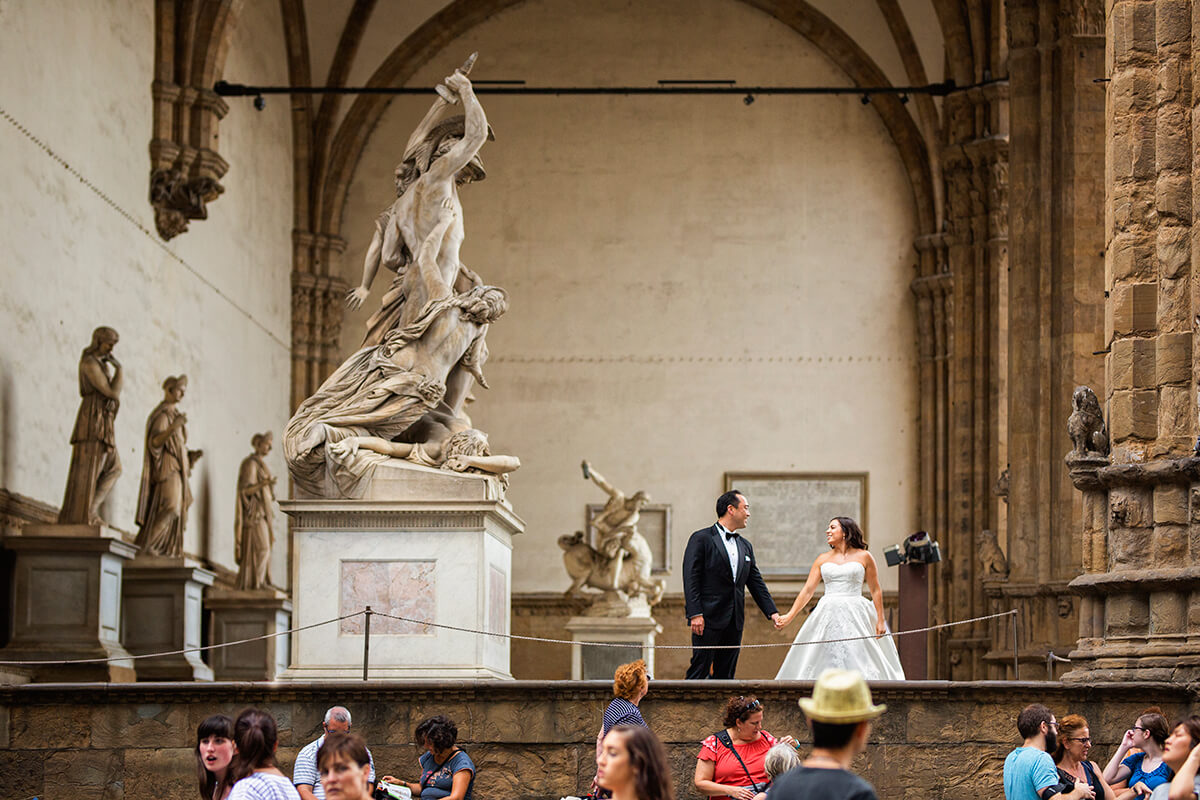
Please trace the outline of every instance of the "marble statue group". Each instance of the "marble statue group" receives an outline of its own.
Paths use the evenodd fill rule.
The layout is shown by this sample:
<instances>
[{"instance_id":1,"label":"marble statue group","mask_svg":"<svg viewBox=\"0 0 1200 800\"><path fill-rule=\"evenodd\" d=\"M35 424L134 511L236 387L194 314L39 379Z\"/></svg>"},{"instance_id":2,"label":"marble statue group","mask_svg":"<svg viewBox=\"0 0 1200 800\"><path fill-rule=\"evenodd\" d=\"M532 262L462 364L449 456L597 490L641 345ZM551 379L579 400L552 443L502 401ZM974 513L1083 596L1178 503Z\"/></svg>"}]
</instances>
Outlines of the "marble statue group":
<instances>
[{"instance_id":1,"label":"marble statue group","mask_svg":"<svg viewBox=\"0 0 1200 800\"><path fill-rule=\"evenodd\" d=\"M502 477L520 466L517 457L491 454L487 435L473 427L465 409L475 385L488 388L482 369L488 357L487 329L509 309L506 291L487 284L460 260L464 231L459 187L486 177L478 152L492 135L483 110L467 76L475 56L445 80L434 103L409 140L395 175L396 199L376 220L374 235L366 254L361 285L348 292L348 307L361 307L381 266L395 275L378 311L370 319L362 345L296 411L284 430L284 453L298 496L321 498L360 498L367 494L377 468L386 463ZM461 103L463 114L443 117L443 110Z\"/></svg>"}]
</instances>

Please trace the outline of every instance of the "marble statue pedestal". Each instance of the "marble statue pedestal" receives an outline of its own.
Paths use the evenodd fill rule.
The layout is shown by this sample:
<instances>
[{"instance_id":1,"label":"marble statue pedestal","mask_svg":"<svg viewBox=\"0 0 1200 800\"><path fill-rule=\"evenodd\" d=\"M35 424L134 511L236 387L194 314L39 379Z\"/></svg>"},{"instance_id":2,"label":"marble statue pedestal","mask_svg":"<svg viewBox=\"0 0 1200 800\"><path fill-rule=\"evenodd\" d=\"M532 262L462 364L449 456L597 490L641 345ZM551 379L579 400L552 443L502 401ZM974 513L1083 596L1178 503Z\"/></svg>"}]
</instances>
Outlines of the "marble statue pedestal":
<instances>
[{"instance_id":1,"label":"marble statue pedestal","mask_svg":"<svg viewBox=\"0 0 1200 800\"><path fill-rule=\"evenodd\" d=\"M590 641L622 644L626 647L588 647L578 644L572 645L572 678L578 680L611 680L616 666L642 658L646 662L648 674L654 675L654 645L656 635L663 630L653 617L643 616L609 617L584 615L573 617L565 624L574 642Z\"/></svg>"},{"instance_id":2,"label":"marble statue pedestal","mask_svg":"<svg viewBox=\"0 0 1200 800\"><path fill-rule=\"evenodd\" d=\"M46 525L27 525L19 535L6 538L5 547L15 553L12 635L9 645L0 650L0 661L28 661L90 659L115 659L106 663L33 666L21 669L37 681L81 681L130 682L137 679L134 662L121 642L123 572L139 548L121 538L120 533L103 525Z\"/></svg>"},{"instance_id":3,"label":"marble statue pedestal","mask_svg":"<svg viewBox=\"0 0 1200 800\"><path fill-rule=\"evenodd\" d=\"M292 520L294 628L312 625L371 608L368 675L370 679L475 678L511 679L509 639L427 626L386 618L379 613L446 624L470 630L506 634L510 632L512 537L523 532L525 525L501 496L494 478L399 465L378 476L367 498L354 500L314 499L284 501L279 504ZM279 680L359 679L363 678L364 618L360 615L293 634L291 666Z\"/></svg>"},{"instance_id":4,"label":"marble statue pedestal","mask_svg":"<svg viewBox=\"0 0 1200 800\"><path fill-rule=\"evenodd\" d=\"M274 634L288 630L293 606L286 594L272 587L255 590L210 590L206 595L204 605L209 615L211 638L214 645ZM228 647L215 648L209 652L214 678L219 681L271 681L289 665L289 638L286 634Z\"/></svg>"},{"instance_id":5,"label":"marble statue pedestal","mask_svg":"<svg viewBox=\"0 0 1200 800\"><path fill-rule=\"evenodd\" d=\"M125 567L122 611L123 643L130 653L138 655L198 647L202 645L203 591L215 581L215 573L202 568L198 562L191 558L140 555ZM200 651L137 660L138 680L172 681L213 680L213 670L203 661Z\"/></svg>"}]
</instances>

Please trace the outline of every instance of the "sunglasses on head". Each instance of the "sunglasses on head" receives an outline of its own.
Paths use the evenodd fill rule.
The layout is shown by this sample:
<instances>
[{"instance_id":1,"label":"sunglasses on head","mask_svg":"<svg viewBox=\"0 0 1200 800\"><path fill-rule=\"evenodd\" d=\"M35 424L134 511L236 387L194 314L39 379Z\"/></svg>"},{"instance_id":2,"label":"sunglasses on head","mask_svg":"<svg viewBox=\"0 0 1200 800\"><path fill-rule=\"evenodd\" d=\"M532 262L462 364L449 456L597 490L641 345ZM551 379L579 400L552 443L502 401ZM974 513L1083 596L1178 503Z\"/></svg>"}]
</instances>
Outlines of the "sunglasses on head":
<instances>
[{"instance_id":1,"label":"sunglasses on head","mask_svg":"<svg viewBox=\"0 0 1200 800\"><path fill-rule=\"evenodd\" d=\"M747 700L744 696L739 696L738 700L743 704L743 708L747 711L757 710L762 708L762 704L756 699Z\"/></svg>"}]
</instances>

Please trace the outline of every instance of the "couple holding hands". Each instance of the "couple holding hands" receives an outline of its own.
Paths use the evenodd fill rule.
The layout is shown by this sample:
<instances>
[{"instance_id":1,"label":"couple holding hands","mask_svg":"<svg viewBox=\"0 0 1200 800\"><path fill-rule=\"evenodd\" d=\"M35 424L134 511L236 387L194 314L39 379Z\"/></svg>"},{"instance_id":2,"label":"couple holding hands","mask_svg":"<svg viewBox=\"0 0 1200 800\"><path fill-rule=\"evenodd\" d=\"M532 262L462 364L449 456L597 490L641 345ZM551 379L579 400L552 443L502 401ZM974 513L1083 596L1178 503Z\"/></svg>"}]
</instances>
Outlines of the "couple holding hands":
<instances>
[{"instance_id":1,"label":"couple holding hands","mask_svg":"<svg viewBox=\"0 0 1200 800\"><path fill-rule=\"evenodd\" d=\"M797 634L775 679L814 680L827 668L856 669L868 680L904 680L904 676L894 641L887 631L876 564L866 547L861 527L849 517L834 517L824 533L831 550L817 558L800 593L786 614L780 615L756 565L752 545L737 532L745 527L750 515L750 504L743 494L734 488L717 498L717 523L692 533L684 553L683 572L686 613L692 633L693 654L686 679L733 679L736 667L744 622L746 588L761 610L781 630L793 620L810 600L823 580L826 592ZM873 599L867 600L861 593L865 582Z\"/></svg>"}]
</instances>

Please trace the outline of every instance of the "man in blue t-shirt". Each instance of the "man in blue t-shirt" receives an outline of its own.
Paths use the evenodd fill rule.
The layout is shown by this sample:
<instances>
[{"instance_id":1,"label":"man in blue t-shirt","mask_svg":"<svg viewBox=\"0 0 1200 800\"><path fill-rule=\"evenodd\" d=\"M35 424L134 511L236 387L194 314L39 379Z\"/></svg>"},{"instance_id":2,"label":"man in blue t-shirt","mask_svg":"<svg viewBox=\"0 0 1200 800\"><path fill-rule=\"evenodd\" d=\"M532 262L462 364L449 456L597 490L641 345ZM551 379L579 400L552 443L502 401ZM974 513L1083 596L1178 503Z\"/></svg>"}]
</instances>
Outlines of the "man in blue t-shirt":
<instances>
[{"instance_id":1,"label":"man in blue t-shirt","mask_svg":"<svg viewBox=\"0 0 1200 800\"><path fill-rule=\"evenodd\" d=\"M1023 709L1017 720L1018 731L1024 740L1022 746L1015 749L1006 758L1003 770L1004 791L1006 800L1094 800L1094 792L1086 781L1076 782L1073 790L1067 793L1061 793L1058 772L1049 753L1056 748L1058 725L1052 712L1045 705L1033 704Z\"/></svg>"}]
</instances>

